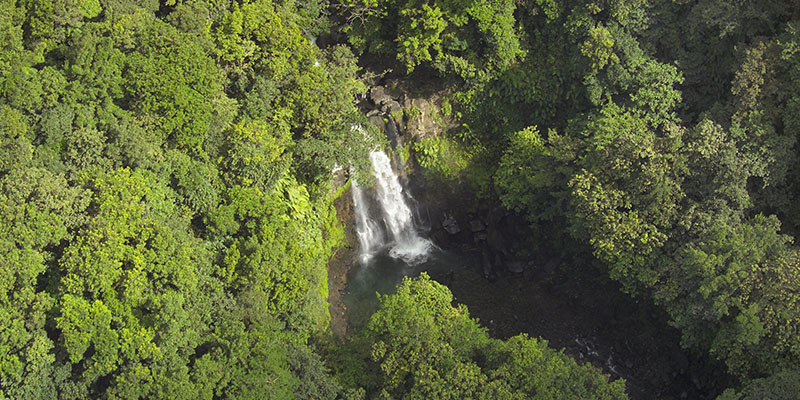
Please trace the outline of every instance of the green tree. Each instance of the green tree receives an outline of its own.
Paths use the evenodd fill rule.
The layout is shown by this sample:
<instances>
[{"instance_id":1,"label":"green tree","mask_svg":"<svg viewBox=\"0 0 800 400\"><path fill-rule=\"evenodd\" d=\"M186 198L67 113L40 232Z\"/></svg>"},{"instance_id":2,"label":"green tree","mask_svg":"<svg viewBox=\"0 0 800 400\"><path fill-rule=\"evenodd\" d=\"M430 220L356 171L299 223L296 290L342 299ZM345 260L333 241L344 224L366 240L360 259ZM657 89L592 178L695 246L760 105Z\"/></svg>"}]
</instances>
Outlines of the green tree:
<instances>
[{"instance_id":1,"label":"green tree","mask_svg":"<svg viewBox=\"0 0 800 400\"><path fill-rule=\"evenodd\" d=\"M433 60L432 52L437 55L442 52L441 34L447 26L447 22L443 18L442 12L438 7L432 8L427 4L423 4L421 9L405 9L400 12L401 16L408 21L399 27L399 33L396 40L399 48L397 58L405 63L408 73L412 72L416 66L424 62Z\"/></svg>"},{"instance_id":2,"label":"green tree","mask_svg":"<svg viewBox=\"0 0 800 400\"><path fill-rule=\"evenodd\" d=\"M570 164L575 161L577 149L582 144L575 139L557 134L553 129L547 132L546 139L542 137L537 127L533 126L516 133L511 137L509 146L504 153L494 179L494 183L504 207L513 211L525 214L529 223L542 225L568 213L571 189L566 185L575 171Z\"/></svg>"},{"instance_id":3,"label":"green tree","mask_svg":"<svg viewBox=\"0 0 800 400\"><path fill-rule=\"evenodd\" d=\"M769 400L787 400L796 398L797 393L800 393L800 373L796 370L783 370L768 377L754 380L748 383L738 392L732 389L728 389L717 398L719 400L754 400L758 399Z\"/></svg>"},{"instance_id":4,"label":"green tree","mask_svg":"<svg viewBox=\"0 0 800 400\"><path fill-rule=\"evenodd\" d=\"M547 347L546 342L520 335L505 342L489 338L485 329L469 316L467 309L462 304L454 308L452 295L447 288L431 280L424 274L414 279L406 278L395 294L381 296L381 307L371 318L356 344L370 357L363 371L369 371L360 377L370 398L431 398L454 399L460 398L537 399L577 399L581 398L620 399L626 398L623 381L608 383L607 378L589 365L578 366L573 360Z\"/></svg>"},{"instance_id":5,"label":"green tree","mask_svg":"<svg viewBox=\"0 0 800 400\"><path fill-rule=\"evenodd\" d=\"M93 193L90 209L97 211L77 233L58 262L64 274L60 284L59 312L56 320L64 348L81 377L80 381L92 396L105 389L96 385L98 378L110 379L113 392L134 390L138 396L156 395L169 392L173 385L186 385L188 357L199 343L203 329L209 323L209 297L213 292L204 295L210 271L209 257L203 245L186 232L185 221L175 210L169 191L144 174L124 169L87 179L86 184ZM189 392L184 392L185 399L194 396Z\"/></svg>"},{"instance_id":6,"label":"green tree","mask_svg":"<svg viewBox=\"0 0 800 400\"><path fill-rule=\"evenodd\" d=\"M213 116L212 97L220 95L219 75L215 64L200 41L193 40L194 36L179 32L173 27L155 19L139 32L135 39L138 44L135 52L128 54L123 86L133 108L150 126L179 147L193 150L200 149L207 135Z\"/></svg>"}]
</instances>

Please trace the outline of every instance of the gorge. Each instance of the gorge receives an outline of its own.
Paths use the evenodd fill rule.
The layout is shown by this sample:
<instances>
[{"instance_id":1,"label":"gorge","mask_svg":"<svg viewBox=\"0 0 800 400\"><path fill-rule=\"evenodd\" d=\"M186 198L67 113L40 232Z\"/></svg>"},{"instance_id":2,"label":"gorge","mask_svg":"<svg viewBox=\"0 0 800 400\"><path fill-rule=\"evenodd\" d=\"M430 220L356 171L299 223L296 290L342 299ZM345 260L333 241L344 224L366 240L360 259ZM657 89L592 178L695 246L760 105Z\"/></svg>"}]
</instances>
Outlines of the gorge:
<instances>
[{"instance_id":1,"label":"gorge","mask_svg":"<svg viewBox=\"0 0 800 400\"><path fill-rule=\"evenodd\" d=\"M171 400L260 399L381 400L389 399L796 400L800 391L800 149L800 1L704 0L391 0L0 0L0 400L161 399Z\"/></svg>"},{"instance_id":2,"label":"gorge","mask_svg":"<svg viewBox=\"0 0 800 400\"><path fill-rule=\"evenodd\" d=\"M497 206L482 206L470 210L478 201L465 192L458 192L428 184L419 169L407 168L392 147L370 153L372 178L370 185L351 182L352 219L344 222L353 226L358 251L348 261L346 285L335 289L344 293L342 301L348 332L356 332L363 328L379 304L376 294L392 294L405 276L418 276L423 271L450 289L459 303L465 304L494 337L508 338L522 332L541 337L578 361L591 363L612 377L625 379L628 393L632 399L650 399L655 394L661 398L707 398L719 377L703 375L706 360L686 354L680 347L678 333L663 324L653 306L626 298L615 284L602 277L571 279L566 277L572 268L552 265L557 261L534 255L529 260L502 254L487 242L488 235L509 237L503 245L510 247L518 228L504 220L514 216ZM412 139L399 134L394 120L382 116L383 132L396 143ZM407 164L415 164L413 151ZM418 215L427 215L428 221L422 221Z\"/></svg>"}]
</instances>

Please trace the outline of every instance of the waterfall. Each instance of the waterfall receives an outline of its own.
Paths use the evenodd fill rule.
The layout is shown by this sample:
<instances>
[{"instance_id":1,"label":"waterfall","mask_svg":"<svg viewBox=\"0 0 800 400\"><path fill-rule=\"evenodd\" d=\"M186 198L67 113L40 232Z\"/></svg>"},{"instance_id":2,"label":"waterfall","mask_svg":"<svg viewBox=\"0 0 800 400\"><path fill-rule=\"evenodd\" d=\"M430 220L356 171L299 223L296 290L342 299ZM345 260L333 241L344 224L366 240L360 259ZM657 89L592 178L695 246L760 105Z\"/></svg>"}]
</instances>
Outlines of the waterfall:
<instances>
[{"instance_id":1,"label":"waterfall","mask_svg":"<svg viewBox=\"0 0 800 400\"><path fill-rule=\"evenodd\" d=\"M364 192L356 183L353 187L353 197L356 215L357 231L361 247L360 252L362 262L366 262L377 250L388 246L391 257L403 260L406 264L413 265L425 261L433 245L430 241L419 236L416 229L412 212L405 200L402 187L391 166L391 162L388 156L382 151L372 151L369 156L372 164L372 168L375 178L375 199L381 210L374 216L379 217L379 222L372 219L369 207ZM386 236L381 229L382 225L386 230Z\"/></svg>"},{"instance_id":2,"label":"waterfall","mask_svg":"<svg viewBox=\"0 0 800 400\"><path fill-rule=\"evenodd\" d=\"M383 233L379 224L374 220L370 218L369 211L369 205L362 189L354 180L351 187L354 205L356 221L356 229L360 247L360 258L363 263L367 262L372 256L372 255L383 247L385 241Z\"/></svg>"}]
</instances>

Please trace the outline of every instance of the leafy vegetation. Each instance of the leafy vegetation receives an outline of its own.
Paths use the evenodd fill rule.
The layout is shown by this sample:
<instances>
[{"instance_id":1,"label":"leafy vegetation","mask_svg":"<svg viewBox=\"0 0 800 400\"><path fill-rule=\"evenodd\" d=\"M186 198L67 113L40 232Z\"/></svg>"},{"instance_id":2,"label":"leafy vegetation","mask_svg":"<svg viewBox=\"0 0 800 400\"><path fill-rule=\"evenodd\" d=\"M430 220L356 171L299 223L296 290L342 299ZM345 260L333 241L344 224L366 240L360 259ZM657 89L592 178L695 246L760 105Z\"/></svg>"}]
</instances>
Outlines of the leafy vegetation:
<instances>
[{"instance_id":1,"label":"leafy vegetation","mask_svg":"<svg viewBox=\"0 0 800 400\"><path fill-rule=\"evenodd\" d=\"M590 254L593 262L633 296L648 297L667 312L670 324L681 331L683 347L722 361L729 372L746 383L754 379L787 379L787 372L800 366L800 315L795 244L797 129L793 121L797 81L797 4L775 2L745 3L736 6L720 1L680 2L614 1L531 1L516 4L514 31L521 51L509 66L485 71L490 75L457 87L452 97L466 124L462 129L442 138L424 139L419 146L432 171L451 171L447 157L432 158L432 150L458 146L468 134L473 147L484 149L452 177L460 180L476 168L492 177L494 196L529 222L538 241L551 239L549 246L568 259L574 254ZM439 70L441 79L459 79L445 70ZM745 389L743 397L762 389Z\"/></svg>"},{"instance_id":2,"label":"leafy vegetation","mask_svg":"<svg viewBox=\"0 0 800 400\"><path fill-rule=\"evenodd\" d=\"M506 341L491 338L446 289L425 277L406 281L348 346L328 347L327 262L345 239L333 205L332 170L343 165L364 170L369 150L382 143L371 131L352 128L365 120L353 100L368 89L359 78L359 59L387 62L410 82L418 78L439 80L449 91L442 114L460 119L463 127L443 136L423 138L410 147L430 178L469 183L477 195L494 199L526 220L539 239L564 257L581 253L632 296L652 299L681 333L684 348L719 360L742 384L723 393L722 399L785 398L796 392L800 362L800 251L793 238L800 233L797 141L800 125L800 2L788 1L528 0L336 1L250 0L178 0L137 2L121 0L0 0L0 398L187 398L624 398L624 386L522 334ZM310 38L323 32L330 42L318 49ZM404 109L405 118L416 118L419 109Z\"/></svg>"},{"instance_id":3,"label":"leafy vegetation","mask_svg":"<svg viewBox=\"0 0 800 400\"><path fill-rule=\"evenodd\" d=\"M367 89L357 77L357 60L347 46L335 45L322 49L313 46L309 32L327 26L326 6L286 1L180 1L154 2L38 0L0 3L0 187L0 399L348 398L373 391L372 384L352 388L337 381L317 348L329 335L327 262L345 238L333 205L332 171L335 166L350 165L357 169L367 165L367 151L381 142L370 133L352 130L352 126L365 120L352 101ZM610 386L594 368L577 365L529 338L519 343L584 379L597 390L622 396L622 382ZM406 12L422 23L402 28L410 40L441 28L428 26L433 8ZM409 67L433 59L426 47L439 46L434 39L428 44L403 46ZM465 315L463 322L478 342L491 342L486 333ZM481 29L495 36L484 4ZM492 341L497 358L505 343ZM572 381L549 376L568 389ZM419 309L432 317L439 309Z\"/></svg>"},{"instance_id":4,"label":"leafy vegetation","mask_svg":"<svg viewBox=\"0 0 800 400\"><path fill-rule=\"evenodd\" d=\"M472 398L517 399L621 399L626 398L622 379L608 384L605 377L590 365L579 365L572 359L547 347L546 342L530 338L523 334L504 341L489 338L484 328L471 318L465 306L452 307L453 296L447 288L431 280L424 273L415 279L406 278L395 295L381 297L381 308L371 318L367 327L353 343L353 353L360 355L357 363L343 363L349 368L341 373L353 376L355 381L375 398L430 398L449 399Z\"/></svg>"},{"instance_id":5,"label":"leafy vegetation","mask_svg":"<svg viewBox=\"0 0 800 400\"><path fill-rule=\"evenodd\" d=\"M357 113L350 98L365 89L356 78L355 60L345 47L317 51L302 33L311 22L294 3L248 2L157 4L83 2L80 11L60 2L2 2L2 29L9 45L3 50L2 97L1 233L2 254L0 398L246 398L335 397L339 387L310 347L312 337L324 334L328 322L326 261L344 238L333 208L326 172L333 162L364 165L362 148L369 146L369 137L349 138L349 116Z\"/></svg>"}]
</instances>

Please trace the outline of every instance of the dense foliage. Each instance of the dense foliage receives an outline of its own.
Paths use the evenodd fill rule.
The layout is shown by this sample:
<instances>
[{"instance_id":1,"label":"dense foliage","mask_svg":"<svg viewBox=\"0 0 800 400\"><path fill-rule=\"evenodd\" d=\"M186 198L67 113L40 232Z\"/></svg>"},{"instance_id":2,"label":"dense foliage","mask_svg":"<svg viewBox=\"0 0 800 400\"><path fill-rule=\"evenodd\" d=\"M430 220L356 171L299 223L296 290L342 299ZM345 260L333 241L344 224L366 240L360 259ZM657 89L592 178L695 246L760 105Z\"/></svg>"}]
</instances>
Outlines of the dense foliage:
<instances>
[{"instance_id":1,"label":"dense foliage","mask_svg":"<svg viewBox=\"0 0 800 400\"><path fill-rule=\"evenodd\" d=\"M351 129L364 119L352 101L365 90L354 55L346 45L315 47L309 37L328 25L324 4L266 0L138 2L113 0L0 0L0 322L0 399L82 399L355 398L381 395L369 378L378 370L364 370L361 387L339 383L316 348L329 337L327 261L345 239L332 200L342 192L331 187L333 169L338 166L365 167L367 151L380 143L372 132ZM435 308L407 308L415 315L393 314L408 295L389 300L364 337L377 337L377 331L455 312L453 322L465 327L457 343L432 331L427 344L441 350L467 369L423 362L409 367L457 377L476 372L471 389L496 390L511 396L604 393L609 398L624 398L621 381L611 384L591 366L580 366L535 340L522 337L505 343L490 339L466 313L453 308L445 289L425 279L413 284L436 296ZM517 52L503 32L494 28L488 3L471 13L473 22L504 51ZM425 49L410 43L404 47L409 68L425 59ZM479 375L476 359L462 359L465 351L481 351L489 363ZM506 64L514 57L485 55L484 62ZM399 397L407 394L386 377L386 389ZM525 375L547 364L557 372ZM530 354L532 358L509 360L508 354ZM408 397L433 389L409 388ZM420 27L408 25L403 31L414 36ZM360 359L347 368L363 368ZM478 347L459 349L464 342Z\"/></svg>"},{"instance_id":2,"label":"dense foliage","mask_svg":"<svg viewBox=\"0 0 800 400\"><path fill-rule=\"evenodd\" d=\"M356 78L356 60L344 46L317 50L305 36L314 16L304 16L296 2L184 2L177 4L84 1L76 3L47 1L2 1L0 15L3 43L1 71L0 166L0 269L0 398L26 399L75 398L274 398L335 396L340 389L309 345L311 336L324 332L328 322L326 261L344 238L332 205L329 172L335 164L361 165L369 137L349 135L358 114L350 99L365 88Z\"/></svg>"},{"instance_id":3,"label":"dense foliage","mask_svg":"<svg viewBox=\"0 0 800 400\"><path fill-rule=\"evenodd\" d=\"M405 279L395 295L381 297L381 309L372 316L367 327L352 344L357 362L342 363L349 369L342 372L379 399L529 399L626 399L622 380L618 380L609 385L604 377L590 365L579 365L572 359L547 347L546 342L530 338L523 334L504 341L489 338L484 328L480 327L476 320L471 319L465 306L452 307L452 295L447 288L431 280L424 273L416 279Z\"/></svg>"},{"instance_id":4,"label":"dense foliage","mask_svg":"<svg viewBox=\"0 0 800 400\"><path fill-rule=\"evenodd\" d=\"M0 398L515 398L624 398L623 386L523 335L505 341L493 340L441 286L424 277L404 282L396 295L382 298L382 308L348 346L316 346L328 342L327 261L345 239L333 205L332 170L341 166L365 167L367 151L382 144L373 131L352 129L365 120L352 101L367 89L359 77L358 57L387 60L412 83L419 75L448 86L447 114L462 121L460 129L412 144L421 165L449 180L469 179L479 196L491 197L531 225L530 251L547 247L611 277L630 295L652 299L680 331L684 348L719 360L743 385L724 392L723 399L784 398L796 392L800 365L800 250L793 238L800 233L798 136L800 121L800 1L501 0L306 0L144 0L0 0ZM310 39L323 31L341 39L318 49Z\"/></svg>"},{"instance_id":5,"label":"dense foliage","mask_svg":"<svg viewBox=\"0 0 800 400\"><path fill-rule=\"evenodd\" d=\"M620 283L631 296L648 297L667 312L670 324L681 331L683 347L719 360L743 382L778 374L764 382L790 378L800 366L800 265L793 237L798 234L797 139L800 72L800 3L793 1L753 1L543 0L491 5L506 32L503 40L481 29L481 2L460 2L457 10L447 3L379 2L365 9L363 3L343 2L353 15L367 15L375 25L364 24L368 44L355 49L393 54L410 68L424 63L453 86L450 96L465 124L447 137L426 140L441 148L468 149L462 164L447 163L447 157L428 158L429 167L454 180L473 178L477 169L490 176L475 193L497 199L527 220L532 228L531 247L560 251L563 257L590 263ZM742 393L758 392L761 382ZM459 57L460 70L448 64ZM459 29L471 26L470 36Z\"/></svg>"}]
</instances>

